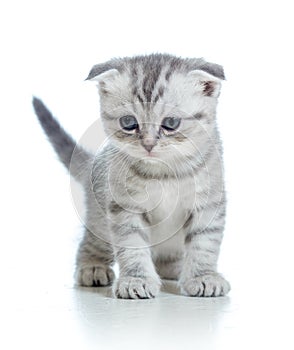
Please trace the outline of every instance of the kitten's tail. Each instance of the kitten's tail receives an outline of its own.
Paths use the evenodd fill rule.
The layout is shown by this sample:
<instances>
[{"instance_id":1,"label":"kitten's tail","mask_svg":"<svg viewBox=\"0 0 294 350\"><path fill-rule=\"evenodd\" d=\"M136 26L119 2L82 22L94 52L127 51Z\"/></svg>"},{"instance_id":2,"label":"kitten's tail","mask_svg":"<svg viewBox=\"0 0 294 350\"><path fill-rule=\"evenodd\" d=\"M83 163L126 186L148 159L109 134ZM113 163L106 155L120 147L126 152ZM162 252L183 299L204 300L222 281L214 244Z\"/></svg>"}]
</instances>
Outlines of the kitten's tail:
<instances>
[{"instance_id":1,"label":"kitten's tail","mask_svg":"<svg viewBox=\"0 0 294 350\"><path fill-rule=\"evenodd\" d=\"M69 171L72 176L78 181L83 182L85 172L91 165L93 159L93 155L88 152L77 144L71 136L65 131L47 108L40 99L33 97L33 106L36 114L42 127L60 160L65 166Z\"/></svg>"}]
</instances>

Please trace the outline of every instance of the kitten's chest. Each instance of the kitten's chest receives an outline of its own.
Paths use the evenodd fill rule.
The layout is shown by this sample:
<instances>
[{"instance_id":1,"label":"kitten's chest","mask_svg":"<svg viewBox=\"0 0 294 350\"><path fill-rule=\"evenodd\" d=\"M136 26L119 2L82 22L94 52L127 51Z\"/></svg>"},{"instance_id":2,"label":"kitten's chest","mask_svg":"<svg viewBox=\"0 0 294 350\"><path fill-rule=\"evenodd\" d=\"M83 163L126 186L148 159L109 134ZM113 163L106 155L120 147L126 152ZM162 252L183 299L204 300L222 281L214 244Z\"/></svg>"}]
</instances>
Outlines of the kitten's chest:
<instances>
[{"instance_id":1,"label":"kitten's chest","mask_svg":"<svg viewBox=\"0 0 294 350\"><path fill-rule=\"evenodd\" d=\"M195 205L196 193L196 189L195 178L187 178L183 179L153 180L136 179L136 181L128 183L128 191L131 195L132 201L138 205L145 214L144 218L148 221L150 243L154 256L181 254L184 246L184 232L183 228L189 216Z\"/></svg>"},{"instance_id":2,"label":"kitten's chest","mask_svg":"<svg viewBox=\"0 0 294 350\"><path fill-rule=\"evenodd\" d=\"M181 254L184 244L184 237L183 228L187 219L191 207L193 207L194 197L195 199L192 182L188 182L173 180L175 181L154 181L147 186L146 189L149 195L148 200L148 212L147 216L150 224L150 241L153 253L155 256Z\"/></svg>"},{"instance_id":3,"label":"kitten's chest","mask_svg":"<svg viewBox=\"0 0 294 350\"><path fill-rule=\"evenodd\" d=\"M190 181L184 180L174 179L172 180L153 180L146 183L145 191L147 196L146 205L147 213L152 225L160 225L177 227L182 224L191 208L193 208L193 204L195 201L195 185L192 178Z\"/></svg>"}]
</instances>

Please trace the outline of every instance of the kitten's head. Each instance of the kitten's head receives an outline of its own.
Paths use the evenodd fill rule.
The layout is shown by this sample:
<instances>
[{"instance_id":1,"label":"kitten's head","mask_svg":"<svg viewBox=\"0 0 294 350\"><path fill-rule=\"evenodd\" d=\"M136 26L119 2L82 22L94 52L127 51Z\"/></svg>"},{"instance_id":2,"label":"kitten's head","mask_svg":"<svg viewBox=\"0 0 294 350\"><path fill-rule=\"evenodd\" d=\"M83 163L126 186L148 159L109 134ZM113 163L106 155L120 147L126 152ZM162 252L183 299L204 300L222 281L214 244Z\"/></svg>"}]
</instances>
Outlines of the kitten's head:
<instances>
[{"instance_id":1,"label":"kitten's head","mask_svg":"<svg viewBox=\"0 0 294 350\"><path fill-rule=\"evenodd\" d=\"M217 102L224 73L221 66L206 62L202 59L183 59L168 55L156 54L129 58L114 59L103 64L94 65L87 79L96 81L99 88L103 125L107 135L115 145L131 156L137 158L144 158L153 162L157 160L167 161L189 156L197 151L202 151L215 129L215 113Z\"/></svg>"}]
</instances>

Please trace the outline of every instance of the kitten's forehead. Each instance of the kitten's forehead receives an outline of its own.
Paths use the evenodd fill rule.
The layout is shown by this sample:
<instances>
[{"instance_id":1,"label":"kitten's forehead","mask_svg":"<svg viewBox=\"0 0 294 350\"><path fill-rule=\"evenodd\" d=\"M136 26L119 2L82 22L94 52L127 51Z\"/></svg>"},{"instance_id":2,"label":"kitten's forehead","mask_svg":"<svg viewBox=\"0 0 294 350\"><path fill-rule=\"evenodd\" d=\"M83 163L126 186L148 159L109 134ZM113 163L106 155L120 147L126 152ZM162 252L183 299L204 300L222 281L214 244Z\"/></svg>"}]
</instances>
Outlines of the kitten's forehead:
<instances>
[{"instance_id":1,"label":"kitten's forehead","mask_svg":"<svg viewBox=\"0 0 294 350\"><path fill-rule=\"evenodd\" d=\"M131 91L134 99L147 107L154 103L158 102L163 97L170 82L174 76L185 73L189 71L189 66L185 60L175 57L167 55L150 55L148 56L139 56L125 60L125 70L128 72Z\"/></svg>"},{"instance_id":2,"label":"kitten's forehead","mask_svg":"<svg viewBox=\"0 0 294 350\"><path fill-rule=\"evenodd\" d=\"M151 117L155 115L162 115L162 109L166 109L178 108L188 113L196 107L191 105L193 89L192 86L192 78L188 78L189 73L196 70L201 70L210 74L218 78L223 79L224 75L222 67L213 63L209 63L202 59L184 59L169 55L155 54L146 56L138 56L112 60L103 64L94 66L89 75L89 79L97 79L99 83L99 87L103 111L118 108L122 106L132 105L135 113L150 120ZM193 104L198 103L197 99L193 99Z\"/></svg>"},{"instance_id":3,"label":"kitten's forehead","mask_svg":"<svg viewBox=\"0 0 294 350\"><path fill-rule=\"evenodd\" d=\"M147 103L157 102L159 98L163 96L165 88L171 76L175 71L180 69L181 63L180 59L162 56L157 56L153 56L143 57L137 57L132 59L127 63L132 85L132 92L139 101Z\"/></svg>"}]
</instances>

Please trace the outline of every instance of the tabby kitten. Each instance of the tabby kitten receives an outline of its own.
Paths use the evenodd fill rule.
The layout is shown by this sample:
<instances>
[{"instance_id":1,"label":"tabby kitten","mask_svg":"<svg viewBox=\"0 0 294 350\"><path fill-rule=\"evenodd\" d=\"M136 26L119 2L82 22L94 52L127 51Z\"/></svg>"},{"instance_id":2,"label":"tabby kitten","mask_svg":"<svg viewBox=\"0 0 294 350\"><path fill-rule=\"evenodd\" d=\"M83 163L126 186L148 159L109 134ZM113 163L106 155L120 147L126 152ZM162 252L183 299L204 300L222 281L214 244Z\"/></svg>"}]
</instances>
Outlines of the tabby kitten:
<instances>
[{"instance_id":1,"label":"tabby kitten","mask_svg":"<svg viewBox=\"0 0 294 350\"><path fill-rule=\"evenodd\" d=\"M226 204L224 188L221 144L216 124L216 106L224 73L221 66L207 62L202 59L184 59L164 54L115 59L94 66L87 79L96 82L99 90L103 126L107 136L107 141L96 154L91 154L80 146L65 132L40 100L34 97L33 104L40 122L61 161L69 170L71 175L84 186L87 207L84 234L78 250L76 264L76 282L84 286L103 286L111 284L115 278L112 268L115 261L119 264L119 276L113 284L114 295L119 298L153 298L160 291L161 279L177 279L183 294L191 296L223 296L229 292L231 286L217 271L217 262L224 229Z\"/></svg>"}]
</instances>

